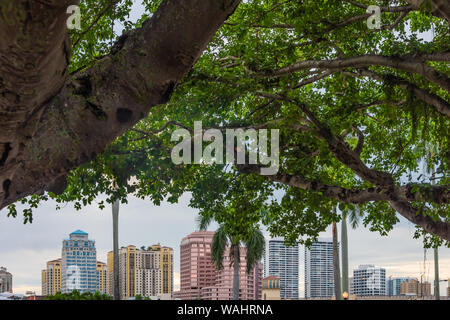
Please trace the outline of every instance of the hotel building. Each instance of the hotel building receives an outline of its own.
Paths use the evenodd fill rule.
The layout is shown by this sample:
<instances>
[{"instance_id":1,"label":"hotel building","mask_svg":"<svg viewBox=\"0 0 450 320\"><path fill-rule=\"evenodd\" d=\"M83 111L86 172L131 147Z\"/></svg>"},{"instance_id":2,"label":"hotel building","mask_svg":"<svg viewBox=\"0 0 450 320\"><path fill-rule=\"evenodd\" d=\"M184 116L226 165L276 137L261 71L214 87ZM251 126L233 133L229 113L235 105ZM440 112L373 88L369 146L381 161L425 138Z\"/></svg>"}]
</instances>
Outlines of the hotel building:
<instances>
[{"instance_id":1,"label":"hotel building","mask_svg":"<svg viewBox=\"0 0 450 320\"><path fill-rule=\"evenodd\" d=\"M96 268L98 276L98 291L100 291L102 293L107 293L107 265L103 262L97 261L97 266Z\"/></svg>"},{"instance_id":2,"label":"hotel building","mask_svg":"<svg viewBox=\"0 0 450 320\"><path fill-rule=\"evenodd\" d=\"M305 298L331 298L334 294L333 253L333 242L330 240L321 239L317 242L314 242L309 248L305 247L305 273L304 277L305 281Z\"/></svg>"},{"instance_id":3,"label":"hotel building","mask_svg":"<svg viewBox=\"0 0 450 320\"><path fill-rule=\"evenodd\" d=\"M180 299L187 300L201 299L202 300L232 300L233 277L234 273L232 264L230 266L229 247L224 250L223 270L216 270L215 266L211 258L211 246L214 235L214 232L209 231L193 232L183 239L180 246L180 291L176 293L176 297ZM239 280L240 287L239 294L240 300L257 300L261 299L262 289L262 264L257 263L249 273L246 272L246 248L240 247Z\"/></svg>"},{"instance_id":4,"label":"hotel building","mask_svg":"<svg viewBox=\"0 0 450 320\"><path fill-rule=\"evenodd\" d=\"M56 293L61 291L61 278L62 262L60 258L55 260L51 260L46 263L46 269L42 270L42 296L48 296L55 295Z\"/></svg>"},{"instance_id":5,"label":"hotel building","mask_svg":"<svg viewBox=\"0 0 450 320\"><path fill-rule=\"evenodd\" d=\"M98 290L98 279L95 240L88 240L88 233L78 230L71 233L69 239L65 239L62 244L61 283L61 293L69 293L75 290L82 292L94 292Z\"/></svg>"},{"instance_id":6,"label":"hotel building","mask_svg":"<svg viewBox=\"0 0 450 320\"><path fill-rule=\"evenodd\" d=\"M291 246L285 246L283 240L277 240L273 239L266 241L264 256L264 277L273 276L280 278L281 294L281 299L299 299L299 245Z\"/></svg>"},{"instance_id":7,"label":"hotel building","mask_svg":"<svg viewBox=\"0 0 450 320\"><path fill-rule=\"evenodd\" d=\"M164 294L173 294L173 249L168 247L163 247L159 244L147 248L143 247L139 249L132 245L125 247L119 249L119 281L120 299L126 299L137 295L148 296L160 296ZM113 261L114 255L111 250L108 255L107 278L108 282L107 286L108 290L108 294L113 295Z\"/></svg>"}]
</instances>

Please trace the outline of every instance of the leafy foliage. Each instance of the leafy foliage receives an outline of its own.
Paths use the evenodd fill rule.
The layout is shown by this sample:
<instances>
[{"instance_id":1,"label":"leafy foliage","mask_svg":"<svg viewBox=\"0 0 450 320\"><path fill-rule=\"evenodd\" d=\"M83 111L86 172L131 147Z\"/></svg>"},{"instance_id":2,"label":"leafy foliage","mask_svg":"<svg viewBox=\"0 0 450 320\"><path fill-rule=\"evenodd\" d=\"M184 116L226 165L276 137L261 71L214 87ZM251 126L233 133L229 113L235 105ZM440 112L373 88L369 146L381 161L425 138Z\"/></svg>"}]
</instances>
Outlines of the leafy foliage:
<instances>
[{"instance_id":1,"label":"leafy foliage","mask_svg":"<svg viewBox=\"0 0 450 320\"><path fill-rule=\"evenodd\" d=\"M100 195L105 195L108 205L119 198L125 204L128 193L149 200L158 205L165 199L174 204L185 191L192 194L191 206L198 209L202 216L224 225L231 221L237 222L226 232L232 236L249 233L258 222L262 222L274 236L284 236L289 243L300 241L308 244L334 221L340 221L331 208L338 205L342 215L357 212L364 216L362 223L385 236L398 221L395 211L387 201L346 202L345 197L327 197L316 185L320 184L354 191L372 190L378 187L337 156L322 132L342 140L355 151L358 147L361 133L364 139L358 158L371 170L390 175L395 186L411 185L410 193L418 196L410 204L418 213L446 223L450 220L448 203L429 201L431 186L449 186L450 132L449 118L438 109L449 105L449 94L440 81L450 74L448 60L436 57L449 52L450 36L448 22L431 15L429 10L412 10L405 1L345 1L311 0L301 1L255 0L242 3L217 34L195 66L177 87L168 105L154 107L148 117L118 139L93 161L76 169L67 177L68 187L62 195L46 194L23 198L25 222L32 222L32 210L42 201L52 198L59 204L73 202L76 210L90 204ZM180 127L191 128L196 120L201 120L204 128L280 128L280 174L301 177L311 183L308 188L302 188L271 180L254 173L243 173L232 165L174 165L170 158L170 150L176 143L170 140L172 131ZM92 64L101 56L107 54L113 39L111 25L112 21L120 22L127 30L138 26L155 11L160 1L142 1L147 11L135 24L127 19L133 1L121 1L97 20L109 2L83 0L83 31L73 33L71 38L79 40L70 67L72 71ZM382 9L382 27L379 31L367 28L365 9L366 5L379 5ZM389 62L410 61L424 68L433 68L437 78ZM360 62L340 67L329 63L334 60L340 65L359 57ZM373 56L386 58L383 63L366 63ZM16 206L12 204L9 215L17 216ZM311 62L311 67L298 67ZM432 39L426 41L421 33Z\"/></svg>"},{"instance_id":2,"label":"leafy foliage","mask_svg":"<svg viewBox=\"0 0 450 320\"><path fill-rule=\"evenodd\" d=\"M95 293L89 292L80 293L78 290L75 290L70 293L63 293L59 292L52 296L48 296L44 299L49 300L112 300L111 296L107 295L108 294L103 294L98 291L94 292Z\"/></svg>"}]
</instances>

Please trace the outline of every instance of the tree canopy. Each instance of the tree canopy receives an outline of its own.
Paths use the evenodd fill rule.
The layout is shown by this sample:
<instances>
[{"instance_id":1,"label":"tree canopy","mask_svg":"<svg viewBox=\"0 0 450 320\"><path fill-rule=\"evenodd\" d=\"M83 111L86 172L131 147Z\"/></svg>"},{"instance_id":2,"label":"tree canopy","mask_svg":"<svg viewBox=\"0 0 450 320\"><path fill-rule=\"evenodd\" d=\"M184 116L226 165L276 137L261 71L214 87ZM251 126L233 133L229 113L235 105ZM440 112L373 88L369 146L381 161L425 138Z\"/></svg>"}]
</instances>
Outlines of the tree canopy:
<instances>
[{"instance_id":1,"label":"tree canopy","mask_svg":"<svg viewBox=\"0 0 450 320\"><path fill-rule=\"evenodd\" d=\"M75 73L54 105L64 104L66 91L85 99L87 108L101 117L103 108L116 112L115 118L127 115L118 109L143 110L141 120L130 129L129 122L107 136L121 135L97 155L73 163L67 167L79 166L64 176L63 188L43 189L57 193L41 193L21 200L30 206L24 212L27 221L31 219L31 208L50 197L61 203L75 201L77 209L89 204L99 195L107 194L107 204L119 198L125 203L127 194L150 199L158 205L164 198L173 203L186 191L192 194L191 205L207 215L238 203L250 203L254 208L255 219L265 224L273 235L283 236L289 241L308 241L339 218L331 209L337 205L341 212L364 212L363 223L381 234L389 232L398 221L397 213L418 226L418 234L426 233L450 242L449 133L449 70L450 52L449 5L447 1L409 1L256 0L242 2L213 37L203 53L189 73L178 72L165 99L153 99L154 92L148 93L145 81L169 82L162 71L150 80L137 72L138 68L147 69L140 56L152 53L147 44L131 40L142 31L129 31L111 49L109 45L111 20L120 20L128 30L139 26L146 16L135 24L129 23L126 18L132 1L118 1L115 13L109 12L92 25L107 3L95 6L91 1L81 2L85 11L93 10L81 31L72 34L72 43L77 44L69 66ZM275 175L260 176L260 166L247 164L175 165L170 158L171 150L176 143L170 139L174 128L183 128L193 132L194 121L202 121L203 129L216 128L223 131L229 128L280 129L280 168ZM88 119L69 119L82 122L89 130L89 145L96 145L109 123L100 126ZM373 15L368 5L378 5L381 15L380 28L369 28L368 21ZM91 92L105 91L100 110L95 109L100 100L83 96L87 89ZM159 2L144 1L148 16L158 8ZM126 55L127 65L116 70L118 63L115 59ZM140 30L156 25L157 13ZM171 1L163 1L161 16L169 9ZM128 75L119 86L112 79ZM122 97L130 95L130 89L135 98L132 103ZM8 204L33 192L12 197ZM171 33L164 43L177 42ZM62 146L46 147L46 154ZM9 214L18 214L13 204ZM85 86L85 77L89 77L91 85ZM154 105L147 117L148 105Z\"/></svg>"}]
</instances>

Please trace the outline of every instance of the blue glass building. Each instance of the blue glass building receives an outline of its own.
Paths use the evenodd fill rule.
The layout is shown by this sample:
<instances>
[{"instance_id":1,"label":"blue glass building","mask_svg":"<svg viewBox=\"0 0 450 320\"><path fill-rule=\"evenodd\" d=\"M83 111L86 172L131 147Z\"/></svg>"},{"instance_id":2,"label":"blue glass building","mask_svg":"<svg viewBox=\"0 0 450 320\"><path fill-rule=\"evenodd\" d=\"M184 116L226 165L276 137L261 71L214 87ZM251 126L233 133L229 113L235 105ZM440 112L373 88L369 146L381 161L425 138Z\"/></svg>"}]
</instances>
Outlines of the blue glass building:
<instances>
[{"instance_id":1,"label":"blue glass building","mask_svg":"<svg viewBox=\"0 0 450 320\"><path fill-rule=\"evenodd\" d=\"M407 277L398 277L394 278L389 278L386 282L387 295L390 296L399 296L401 291L401 283L403 283L405 281L409 281L414 279L415 278Z\"/></svg>"},{"instance_id":2,"label":"blue glass building","mask_svg":"<svg viewBox=\"0 0 450 320\"><path fill-rule=\"evenodd\" d=\"M88 240L88 233L78 230L71 233L69 239L63 240L62 255L62 276L61 289L62 293L69 293L75 290L82 292L94 292L98 290L98 282L99 284L98 274L96 267L97 259L96 255L95 240Z\"/></svg>"}]
</instances>

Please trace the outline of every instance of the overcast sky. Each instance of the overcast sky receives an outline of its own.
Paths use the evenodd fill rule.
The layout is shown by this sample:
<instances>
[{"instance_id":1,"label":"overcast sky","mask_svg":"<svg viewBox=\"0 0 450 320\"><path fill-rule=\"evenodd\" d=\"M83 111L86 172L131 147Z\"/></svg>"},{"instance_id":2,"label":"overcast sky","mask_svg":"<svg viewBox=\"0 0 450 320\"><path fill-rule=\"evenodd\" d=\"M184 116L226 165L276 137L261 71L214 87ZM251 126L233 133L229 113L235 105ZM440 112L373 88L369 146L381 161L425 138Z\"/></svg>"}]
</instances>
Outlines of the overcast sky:
<instances>
[{"instance_id":1,"label":"overcast sky","mask_svg":"<svg viewBox=\"0 0 450 320\"><path fill-rule=\"evenodd\" d=\"M36 209L33 223L24 225L21 215L15 219L6 217L7 210L0 211L0 266L5 266L13 275L13 288L16 293L24 293L29 289L41 293L41 270L45 268L46 261L61 257L62 240L75 230L80 229L89 233L89 238L94 239L96 243L98 260L106 262L106 253L112 249L112 224L111 209L99 210L96 204L77 212L71 204L56 212L54 202L49 202ZM196 229L196 211L188 207L189 195L185 195L176 206L164 203L158 207L152 205L150 201L131 198L128 205L122 205L120 209L119 234L119 245L124 246L132 244L138 247L143 245L147 246L157 243L174 248L175 272L175 289L179 288L179 246L182 238ZM349 229L349 248L350 272L360 264L373 264L387 268L387 276L410 276L419 278L423 268L423 249L421 241L412 239L415 227L403 219L387 238L361 227L356 230ZM450 248L441 248L440 253L440 274L442 279L450 278ZM431 283L434 279L433 251L427 250L426 274ZM303 256L304 248L300 248L300 293L303 297ZM441 283L441 294L445 295L446 283ZM321 236L330 237L332 232L329 230Z\"/></svg>"},{"instance_id":2,"label":"overcast sky","mask_svg":"<svg viewBox=\"0 0 450 320\"><path fill-rule=\"evenodd\" d=\"M15 219L6 217L7 209L0 211L0 266L5 266L13 275L13 288L15 293L24 293L29 289L41 293L41 270L45 267L46 261L61 257L62 240L75 230L80 229L89 233L89 237L96 241L98 260L106 262L106 253L112 249L112 221L110 208L101 211L95 204L78 212L70 205L59 211L55 211L55 202L48 202L35 210L34 220L33 224L23 225L21 216ZM155 207L148 201L130 198L129 204L120 208L119 237L119 245L124 246L132 244L138 247L143 245L148 246L159 242L163 245L172 247L175 251L175 289L179 288L179 247L181 239L196 229L196 211L188 207L189 198L186 194L176 206L164 203L159 207ZM421 241L412 239L414 228L412 224L403 219L386 238L361 227L356 230L349 229L349 248L350 272L360 264L373 264L387 268L387 276L410 276L419 278L423 270L424 252ZM440 278L445 279L450 278L450 248L441 248L440 253ZM433 251L427 250L426 274L431 283L434 279ZM132 21L139 17L143 11L139 1L136 1L132 15ZM303 267L303 247L300 262L300 296L303 297ZM441 295L445 295L447 283L443 282L441 286ZM328 230L323 236L330 237L332 232ZM120 25L115 28L119 33Z\"/></svg>"}]
</instances>

